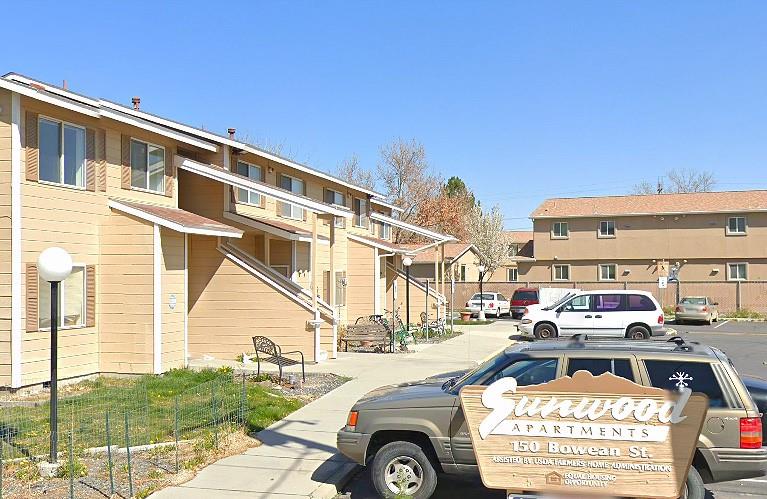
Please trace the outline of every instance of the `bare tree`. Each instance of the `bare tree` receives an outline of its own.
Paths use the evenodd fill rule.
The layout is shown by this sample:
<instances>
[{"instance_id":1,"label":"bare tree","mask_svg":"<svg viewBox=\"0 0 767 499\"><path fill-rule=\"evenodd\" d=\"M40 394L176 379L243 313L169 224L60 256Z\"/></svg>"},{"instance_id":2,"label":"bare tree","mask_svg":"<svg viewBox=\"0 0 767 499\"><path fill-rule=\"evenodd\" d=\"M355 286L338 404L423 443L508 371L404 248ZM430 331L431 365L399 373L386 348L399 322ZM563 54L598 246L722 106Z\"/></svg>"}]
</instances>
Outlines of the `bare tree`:
<instances>
[{"instance_id":1,"label":"bare tree","mask_svg":"<svg viewBox=\"0 0 767 499\"><path fill-rule=\"evenodd\" d=\"M373 173L360 166L358 157L355 153L349 157L344 159L337 168L335 173L338 177L351 183L370 190L375 190L375 179Z\"/></svg>"},{"instance_id":2,"label":"bare tree","mask_svg":"<svg viewBox=\"0 0 767 499\"><path fill-rule=\"evenodd\" d=\"M667 183L661 177L655 186L650 182L644 181L634 185L632 189L632 193L642 195L650 194L708 192L712 190L716 183L716 179L711 171L698 171L690 169L675 169L667 172L665 176Z\"/></svg>"},{"instance_id":3,"label":"bare tree","mask_svg":"<svg viewBox=\"0 0 767 499\"><path fill-rule=\"evenodd\" d=\"M498 206L494 206L490 211L484 212L477 204L470 211L468 230L469 241L476 246L479 257L479 263L485 267L486 277L490 277L498 269L508 256L508 236L504 231L503 214Z\"/></svg>"},{"instance_id":4,"label":"bare tree","mask_svg":"<svg viewBox=\"0 0 767 499\"><path fill-rule=\"evenodd\" d=\"M381 158L377 168L379 178L383 187L383 191L391 202L403 209L400 219L406 222L413 222L416 218L420 209L424 202L440 194L442 181L439 177L430 173L424 146L414 139L404 140L400 138L387 145L383 146L380 151ZM412 235L400 230L395 230L394 235L396 242L407 242L413 239Z\"/></svg>"}]
</instances>

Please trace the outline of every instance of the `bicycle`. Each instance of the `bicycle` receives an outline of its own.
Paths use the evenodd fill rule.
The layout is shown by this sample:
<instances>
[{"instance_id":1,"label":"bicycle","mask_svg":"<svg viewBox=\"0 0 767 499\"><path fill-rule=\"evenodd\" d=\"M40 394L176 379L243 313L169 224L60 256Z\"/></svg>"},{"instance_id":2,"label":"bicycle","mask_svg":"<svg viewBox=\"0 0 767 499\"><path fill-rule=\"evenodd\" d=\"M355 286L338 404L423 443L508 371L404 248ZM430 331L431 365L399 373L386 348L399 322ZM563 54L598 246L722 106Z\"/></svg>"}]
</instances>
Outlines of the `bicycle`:
<instances>
[{"instance_id":1,"label":"bicycle","mask_svg":"<svg viewBox=\"0 0 767 499\"><path fill-rule=\"evenodd\" d=\"M388 328L392 337L392 352L395 343L398 343L400 350L407 351L408 338L415 345L417 341L415 334L417 327L409 324L407 328L399 316L400 306L394 313L394 324L392 325L386 317L393 314L389 311L385 310L385 315L380 316L379 322Z\"/></svg>"}]
</instances>

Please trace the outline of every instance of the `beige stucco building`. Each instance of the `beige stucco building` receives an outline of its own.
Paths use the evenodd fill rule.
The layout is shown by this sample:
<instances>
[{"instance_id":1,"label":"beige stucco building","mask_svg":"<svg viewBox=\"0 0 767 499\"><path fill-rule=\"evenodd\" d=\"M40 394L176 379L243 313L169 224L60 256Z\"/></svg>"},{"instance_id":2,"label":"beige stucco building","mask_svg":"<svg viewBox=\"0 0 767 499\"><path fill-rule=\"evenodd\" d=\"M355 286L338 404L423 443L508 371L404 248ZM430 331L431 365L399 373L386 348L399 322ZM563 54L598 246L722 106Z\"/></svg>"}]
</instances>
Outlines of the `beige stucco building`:
<instances>
[{"instance_id":1,"label":"beige stucco building","mask_svg":"<svg viewBox=\"0 0 767 499\"><path fill-rule=\"evenodd\" d=\"M206 355L227 360L252 349L251 336L268 336L288 350L300 349L309 361L321 361L336 355L338 327L360 316L379 313L402 302L404 293L396 293L401 275L401 257L409 251L391 242L391 226L415 232L439 247L452 238L400 222L397 209L379 194L241 142L233 132L224 137L142 111L138 100L130 107L81 95L16 74L0 77L0 217L0 238L4 242L0 257L0 387L17 388L49 380L50 302L49 285L38 276L36 261L42 249L59 245L72 255L75 265L71 276L62 285L59 343L59 372L62 379L100 373L160 373ZM431 292L444 313L443 283ZM414 303L419 299L418 287L412 290Z\"/></svg>"},{"instance_id":2,"label":"beige stucco building","mask_svg":"<svg viewBox=\"0 0 767 499\"><path fill-rule=\"evenodd\" d=\"M534 250L529 261L518 262L519 281L604 282L652 282L677 267L680 280L708 282L766 280L767 271L767 191L739 191L735 192L718 192L547 199L531 215L534 229L531 240Z\"/></svg>"}]
</instances>

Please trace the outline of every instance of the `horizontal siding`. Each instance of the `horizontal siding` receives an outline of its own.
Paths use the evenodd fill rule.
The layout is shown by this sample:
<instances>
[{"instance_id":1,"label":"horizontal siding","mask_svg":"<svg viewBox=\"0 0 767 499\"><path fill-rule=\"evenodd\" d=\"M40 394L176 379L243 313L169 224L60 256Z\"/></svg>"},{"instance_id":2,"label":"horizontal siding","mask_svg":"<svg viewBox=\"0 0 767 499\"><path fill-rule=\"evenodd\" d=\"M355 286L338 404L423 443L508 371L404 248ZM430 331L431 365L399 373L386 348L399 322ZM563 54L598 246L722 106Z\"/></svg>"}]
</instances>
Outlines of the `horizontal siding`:
<instances>
[{"instance_id":1,"label":"horizontal siding","mask_svg":"<svg viewBox=\"0 0 767 499\"><path fill-rule=\"evenodd\" d=\"M12 146L11 137L11 93L5 90L0 90L0 386L8 386L11 382L11 251L11 151Z\"/></svg>"},{"instance_id":2,"label":"horizontal siding","mask_svg":"<svg viewBox=\"0 0 767 499\"><path fill-rule=\"evenodd\" d=\"M189 236L189 348L191 357L212 356L219 359L232 360L240 353L252 351L252 335L268 336L287 350L301 350L308 360L313 360L313 330L307 330L306 322L314 318L312 313L273 289L266 283L251 275L233 263L216 250L216 239L199 236Z\"/></svg>"},{"instance_id":3,"label":"horizontal siding","mask_svg":"<svg viewBox=\"0 0 767 499\"><path fill-rule=\"evenodd\" d=\"M352 322L359 317L373 314L375 309L374 304L374 280L375 274L374 249L363 244L353 241L348 241L347 277L348 283L346 292L347 304L347 321Z\"/></svg>"},{"instance_id":4,"label":"horizontal siding","mask_svg":"<svg viewBox=\"0 0 767 499\"><path fill-rule=\"evenodd\" d=\"M184 351L184 312L186 308L184 280L184 235L167 229L161 229L162 270L161 292L162 323L162 367L164 371L173 368L179 368L185 366ZM175 295L176 303L174 309L170 308L170 295Z\"/></svg>"}]
</instances>

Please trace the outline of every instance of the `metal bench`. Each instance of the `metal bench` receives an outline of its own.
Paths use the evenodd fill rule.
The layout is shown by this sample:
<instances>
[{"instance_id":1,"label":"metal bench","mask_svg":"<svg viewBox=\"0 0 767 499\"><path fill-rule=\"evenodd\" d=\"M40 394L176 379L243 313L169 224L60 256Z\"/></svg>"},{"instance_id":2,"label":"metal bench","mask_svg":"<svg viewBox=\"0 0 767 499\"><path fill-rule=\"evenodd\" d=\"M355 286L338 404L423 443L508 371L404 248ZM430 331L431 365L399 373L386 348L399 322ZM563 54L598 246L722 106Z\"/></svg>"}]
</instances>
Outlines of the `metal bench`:
<instances>
[{"instance_id":1,"label":"metal bench","mask_svg":"<svg viewBox=\"0 0 767 499\"><path fill-rule=\"evenodd\" d=\"M378 323L369 323L365 324L356 324L347 326L346 335L339 341L345 344L343 350L348 352L349 342L369 342L384 351L388 348L391 350L390 330L386 325Z\"/></svg>"},{"instance_id":2,"label":"metal bench","mask_svg":"<svg viewBox=\"0 0 767 499\"><path fill-rule=\"evenodd\" d=\"M279 370L279 379L282 380L283 368L300 364L301 365L303 382L305 382L305 369L304 356L301 351L296 351L282 352L281 347L269 338L262 336L255 336L252 338L255 351L257 366L257 376L260 375L260 362L262 361L277 365ZM286 357L286 355L295 355L300 354L300 361ZM259 354L266 354L266 357L263 357Z\"/></svg>"}]
</instances>

